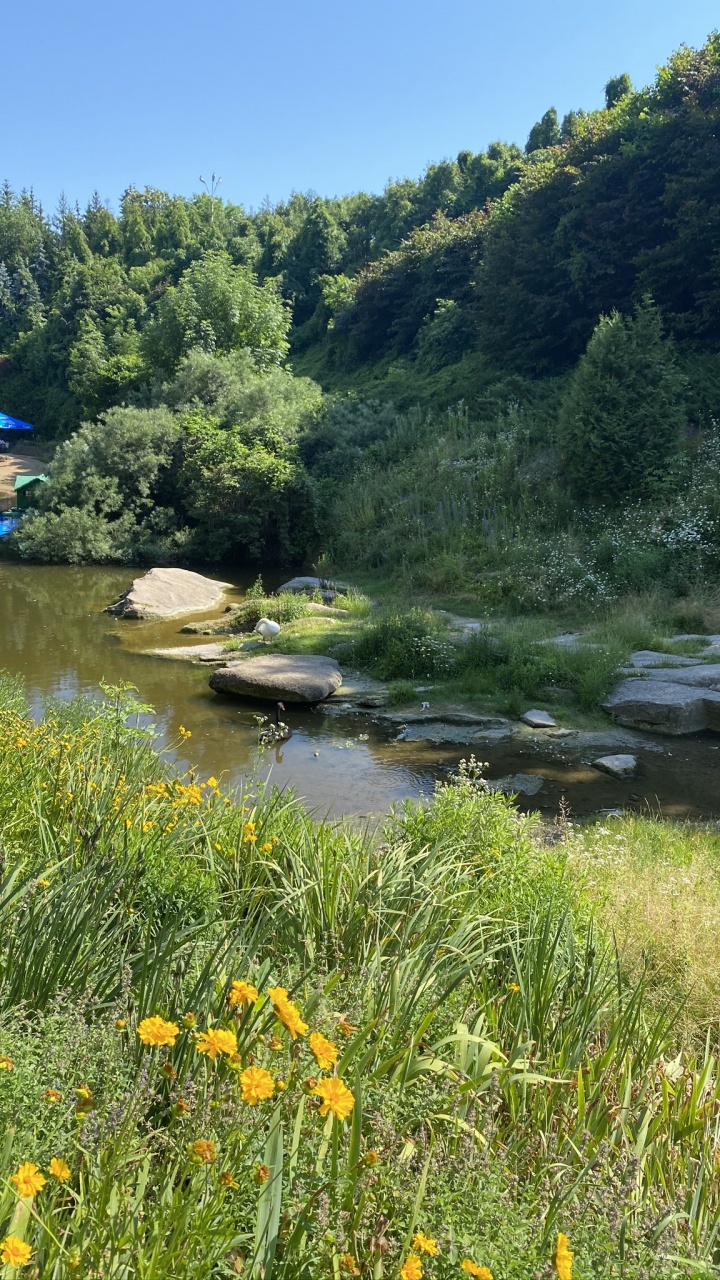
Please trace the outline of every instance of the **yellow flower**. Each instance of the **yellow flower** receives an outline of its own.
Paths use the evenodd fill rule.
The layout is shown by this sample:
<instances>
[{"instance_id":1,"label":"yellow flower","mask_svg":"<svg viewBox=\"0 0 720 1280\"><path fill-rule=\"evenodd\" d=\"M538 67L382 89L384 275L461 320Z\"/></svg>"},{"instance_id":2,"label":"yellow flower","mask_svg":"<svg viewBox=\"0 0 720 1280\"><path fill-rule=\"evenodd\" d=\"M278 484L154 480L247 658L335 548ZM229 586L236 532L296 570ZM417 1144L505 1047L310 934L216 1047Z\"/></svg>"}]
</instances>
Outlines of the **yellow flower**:
<instances>
[{"instance_id":1,"label":"yellow flower","mask_svg":"<svg viewBox=\"0 0 720 1280\"><path fill-rule=\"evenodd\" d=\"M572 1264L574 1253L569 1248L569 1238L565 1235L559 1232L557 1239L555 1258L555 1266L559 1280L572 1280Z\"/></svg>"},{"instance_id":2,"label":"yellow flower","mask_svg":"<svg viewBox=\"0 0 720 1280\"><path fill-rule=\"evenodd\" d=\"M115 1023L116 1030L124 1030L126 1026L126 1020L122 1018L118 1018Z\"/></svg>"},{"instance_id":3,"label":"yellow flower","mask_svg":"<svg viewBox=\"0 0 720 1280\"><path fill-rule=\"evenodd\" d=\"M338 1051L336 1046L319 1032L312 1032L309 1038L309 1045L319 1067L323 1070L329 1070L338 1061Z\"/></svg>"},{"instance_id":4,"label":"yellow flower","mask_svg":"<svg viewBox=\"0 0 720 1280\"><path fill-rule=\"evenodd\" d=\"M192 736L191 731L187 730L183 725L180 725L178 731L179 735L184 739L188 739Z\"/></svg>"},{"instance_id":5,"label":"yellow flower","mask_svg":"<svg viewBox=\"0 0 720 1280\"><path fill-rule=\"evenodd\" d=\"M280 987L275 987L268 990L269 997L273 1003L276 1016L287 1028L293 1040L299 1035L304 1036L308 1029L308 1025L303 1021L297 1006L289 1000L287 989Z\"/></svg>"},{"instance_id":6,"label":"yellow flower","mask_svg":"<svg viewBox=\"0 0 720 1280\"><path fill-rule=\"evenodd\" d=\"M364 1158L367 1165L373 1168L378 1162L380 1157L376 1151L371 1149L366 1152L366 1154Z\"/></svg>"},{"instance_id":7,"label":"yellow flower","mask_svg":"<svg viewBox=\"0 0 720 1280\"><path fill-rule=\"evenodd\" d=\"M422 1263L419 1257L411 1252L400 1270L400 1274L401 1280L421 1280L423 1273Z\"/></svg>"},{"instance_id":8,"label":"yellow flower","mask_svg":"<svg viewBox=\"0 0 720 1280\"><path fill-rule=\"evenodd\" d=\"M318 1081L312 1092L322 1098L322 1104L319 1109L319 1115L324 1116L331 1112L339 1121L344 1121L349 1116L353 1109L355 1101L354 1096L338 1077L327 1077Z\"/></svg>"},{"instance_id":9,"label":"yellow flower","mask_svg":"<svg viewBox=\"0 0 720 1280\"><path fill-rule=\"evenodd\" d=\"M71 1174L70 1168L62 1158L56 1157L50 1160L49 1170L50 1174L60 1182L65 1182L70 1178Z\"/></svg>"},{"instance_id":10,"label":"yellow flower","mask_svg":"<svg viewBox=\"0 0 720 1280\"><path fill-rule=\"evenodd\" d=\"M275 1088L273 1079L269 1072L262 1068L248 1067L240 1074L240 1081L243 1101L252 1106L273 1096Z\"/></svg>"},{"instance_id":11,"label":"yellow flower","mask_svg":"<svg viewBox=\"0 0 720 1280\"><path fill-rule=\"evenodd\" d=\"M50 882L45 878L38 878L36 882L38 886L45 888L49 887Z\"/></svg>"},{"instance_id":12,"label":"yellow flower","mask_svg":"<svg viewBox=\"0 0 720 1280\"><path fill-rule=\"evenodd\" d=\"M425 1236L422 1232L418 1231L415 1236L412 1243L412 1248L419 1254L425 1253L430 1256L437 1256L439 1251L436 1240Z\"/></svg>"},{"instance_id":13,"label":"yellow flower","mask_svg":"<svg viewBox=\"0 0 720 1280\"><path fill-rule=\"evenodd\" d=\"M10 1179L16 1186L19 1196L24 1198L32 1197L46 1185L46 1179L33 1162L24 1162Z\"/></svg>"},{"instance_id":14,"label":"yellow flower","mask_svg":"<svg viewBox=\"0 0 720 1280\"><path fill-rule=\"evenodd\" d=\"M519 993L521 989L519 985L514 982L508 983L508 990L514 993Z\"/></svg>"},{"instance_id":15,"label":"yellow flower","mask_svg":"<svg viewBox=\"0 0 720 1280\"><path fill-rule=\"evenodd\" d=\"M61 1092L53 1088L48 1088L42 1096L44 1101L52 1105L54 1105L60 1102L62 1098Z\"/></svg>"},{"instance_id":16,"label":"yellow flower","mask_svg":"<svg viewBox=\"0 0 720 1280\"><path fill-rule=\"evenodd\" d=\"M256 987L250 983L243 980L233 980L228 997L230 1005L235 1006L241 1004L253 1004L258 998L258 991Z\"/></svg>"},{"instance_id":17,"label":"yellow flower","mask_svg":"<svg viewBox=\"0 0 720 1280\"><path fill-rule=\"evenodd\" d=\"M0 1244L0 1261L12 1267L18 1267L26 1264L30 1261L32 1254L31 1246L17 1236L7 1235Z\"/></svg>"},{"instance_id":18,"label":"yellow flower","mask_svg":"<svg viewBox=\"0 0 720 1280\"><path fill-rule=\"evenodd\" d=\"M198 1053L206 1053L213 1061L221 1054L231 1055L237 1052L237 1038L234 1032L220 1028L208 1028L207 1032L199 1033L196 1043Z\"/></svg>"},{"instance_id":19,"label":"yellow flower","mask_svg":"<svg viewBox=\"0 0 720 1280\"><path fill-rule=\"evenodd\" d=\"M190 1155L194 1162L205 1163L213 1163L216 1157L216 1150L214 1142L207 1140L197 1140L190 1145Z\"/></svg>"},{"instance_id":20,"label":"yellow flower","mask_svg":"<svg viewBox=\"0 0 720 1280\"><path fill-rule=\"evenodd\" d=\"M357 1028L351 1025L346 1019L343 1018L338 1021L337 1030L347 1037L350 1037Z\"/></svg>"},{"instance_id":21,"label":"yellow flower","mask_svg":"<svg viewBox=\"0 0 720 1280\"><path fill-rule=\"evenodd\" d=\"M239 1185L233 1176L229 1171L223 1171L220 1175L220 1184L228 1188L237 1189Z\"/></svg>"},{"instance_id":22,"label":"yellow flower","mask_svg":"<svg viewBox=\"0 0 720 1280\"><path fill-rule=\"evenodd\" d=\"M474 1263L471 1259L467 1258L461 1262L461 1269L467 1274L475 1278L475 1280L493 1280L492 1272L486 1267Z\"/></svg>"},{"instance_id":23,"label":"yellow flower","mask_svg":"<svg viewBox=\"0 0 720 1280\"><path fill-rule=\"evenodd\" d=\"M0 1055L0 1070L5 1070L9 1071L13 1070L14 1064L13 1060L8 1057L4 1055Z\"/></svg>"},{"instance_id":24,"label":"yellow flower","mask_svg":"<svg viewBox=\"0 0 720 1280\"><path fill-rule=\"evenodd\" d=\"M210 776L207 781L207 786L215 789L218 785L218 780L214 776Z\"/></svg>"},{"instance_id":25,"label":"yellow flower","mask_svg":"<svg viewBox=\"0 0 720 1280\"><path fill-rule=\"evenodd\" d=\"M272 851L273 847L272 843L268 842L261 845L261 851L265 853Z\"/></svg>"},{"instance_id":26,"label":"yellow flower","mask_svg":"<svg viewBox=\"0 0 720 1280\"><path fill-rule=\"evenodd\" d=\"M264 1184L268 1180L270 1172L269 1167L265 1164L260 1164L255 1171L255 1180L260 1185Z\"/></svg>"},{"instance_id":27,"label":"yellow flower","mask_svg":"<svg viewBox=\"0 0 720 1280\"><path fill-rule=\"evenodd\" d=\"M351 1254L347 1253L339 1257L339 1265L341 1271L354 1276L359 1276L360 1272L356 1265L354 1257Z\"/></svg>"},{"instance_id":28,"label":"yellow flower","mask_svg":"<svg viewBox=\"0 0 720 1280\"><path fill-rule=\"evenodd\" d=\"M175 1023L167 1021L158 1016L152 1016L141 1021L137 1029L138 1035L143 1043L150 1046L174 1046L180 1028Z\"/></svg>"}]
</instances>

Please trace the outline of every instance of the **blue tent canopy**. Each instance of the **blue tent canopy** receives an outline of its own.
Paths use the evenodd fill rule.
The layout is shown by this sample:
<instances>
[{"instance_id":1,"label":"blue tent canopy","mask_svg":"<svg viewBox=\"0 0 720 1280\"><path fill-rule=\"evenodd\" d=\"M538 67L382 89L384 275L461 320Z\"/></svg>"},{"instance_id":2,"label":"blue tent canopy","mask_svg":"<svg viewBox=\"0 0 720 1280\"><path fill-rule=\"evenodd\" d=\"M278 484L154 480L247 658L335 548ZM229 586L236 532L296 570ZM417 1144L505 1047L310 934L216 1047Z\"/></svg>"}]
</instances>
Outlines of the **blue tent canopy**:
<instances>
[{"instance_id":1,"label":"blue tent canopy","mask_svg":"<svg viewBox=\"0 0 720 1280\"><path fill-rule=\"evenodd\" d=\"M35 428L30 424L0 412L0 433L4 430L23 431L32 432Z\"/></svg>"}]
</instances>

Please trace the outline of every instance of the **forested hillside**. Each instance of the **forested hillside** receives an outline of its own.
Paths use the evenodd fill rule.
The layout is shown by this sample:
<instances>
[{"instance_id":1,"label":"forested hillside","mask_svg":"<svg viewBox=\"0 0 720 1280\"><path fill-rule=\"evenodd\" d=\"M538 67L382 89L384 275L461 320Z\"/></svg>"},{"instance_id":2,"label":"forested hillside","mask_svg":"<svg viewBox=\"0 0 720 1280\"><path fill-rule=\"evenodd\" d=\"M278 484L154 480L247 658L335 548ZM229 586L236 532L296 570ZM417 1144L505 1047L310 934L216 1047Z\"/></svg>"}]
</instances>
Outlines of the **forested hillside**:
<instances>
[{"instance_id":1,"label":"forested hillside","mask_svg":"<svg viewBox=\"0 0 720 1280\"><path fill-rule=\"evenodd\" d=\"M429 167L422 179L391 182L383 194L326 199L306 193L251 213L207 193L188 199L149 189L125 191L116 215L96 197L84 211L64 204L49 217L29 193L0 195L0 403L5 411L30 420L48 440L75 438L59 450L43 514L19 538L25 554L80 559L268 557L299 560L324 552L381 565L373 494L379 474L409 467L394 502L379 498L391 525L408 494L423 535L406 552L418 561L458 550L455 535L472 540L475 574L490 571L493 546L542 489L547 529L565 528L577 499L593 508L659 500L709 448L720 403L720 38L715 34L702 49L676 52L648 89L634 90L625 75L607 83L605 109L558 118L552 107L531 130L525 148L500 142ZM448 477L440 547L422 493L423 459L440 434L422 415L442 413L462 400L460 444L437 461ZM512 420L511 482L482 480L473 461L482 439L485 472ZM336 511L349 466L366 469L364 515ZM619 481L614 461L631 457ZM630 395L612 398L619 377ZM408 549L407 520L398 539Z\"/></svg>"}]
</instances>

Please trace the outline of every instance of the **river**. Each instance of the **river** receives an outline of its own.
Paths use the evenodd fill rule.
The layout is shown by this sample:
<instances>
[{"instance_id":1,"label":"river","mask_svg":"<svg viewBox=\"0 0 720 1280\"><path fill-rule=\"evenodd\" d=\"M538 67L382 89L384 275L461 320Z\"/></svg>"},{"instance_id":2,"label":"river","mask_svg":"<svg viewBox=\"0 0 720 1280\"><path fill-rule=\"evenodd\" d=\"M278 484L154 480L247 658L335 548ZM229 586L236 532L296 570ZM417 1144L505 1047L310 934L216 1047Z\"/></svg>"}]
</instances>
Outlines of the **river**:
<instances>
[{"instance_id":1,"label":"river","mask_svg":"<svg viewBox=\"0 0 720 1280\"><path fill-rule=\"evenodd\" d=\"M136 685L141 700L153 705L159 743L182 770L193 768L205 776L215 774L230 788L251 775L269 778L279 786L292 786L315 813L373 815L386 812L395 800L430 794L437 779L446 778L470 749L453 744L397 741L397 726L357 713L326 715L290 705L285 716L293 730L290 740L272 749L258 750L255 713L264 708L215 695L208 688L209 668L148 655L146 649L188 642L192 637L178 635L183 620L141 622L119 619L102 612L140 571L124 568L37 566L0 561L0 667L22 677L33 709L39 713L46 697L97 696L101 681ZM489 762L490 777L520 772L541 773L546 780L542 792L522 805L553 817L564 794L577 815L619 806L699 819L720 815L720 776L717 738L672 739L642 754L640 778L621 784L585 764L527 760L499 749L476 752ZM227 600L240 599L254 575L219 569L217 577L237 584ZM177 733L182 724L193 736L183 745Z\"/></svg>"}]
</instances>

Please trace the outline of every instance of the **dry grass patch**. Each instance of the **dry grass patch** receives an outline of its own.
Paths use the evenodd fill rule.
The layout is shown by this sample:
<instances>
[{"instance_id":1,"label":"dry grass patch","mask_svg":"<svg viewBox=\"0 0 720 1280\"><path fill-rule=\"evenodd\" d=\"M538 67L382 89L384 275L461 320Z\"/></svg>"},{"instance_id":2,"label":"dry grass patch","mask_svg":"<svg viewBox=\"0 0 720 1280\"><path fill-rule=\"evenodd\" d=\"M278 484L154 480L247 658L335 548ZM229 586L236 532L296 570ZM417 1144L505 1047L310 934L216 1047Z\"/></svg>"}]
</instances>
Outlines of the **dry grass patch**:
<instances>
[{"instance_id":1,"label":"dry grass patch","mask_svg":"<svg viewBox=\"0 0 720 1280\"><path fill-rule=\"evenodd\" d=\"M655 1007L683 998L685 1033L700 1035L720 1019L720 833L716 827L695 827L643 817L626 816L576 831L571 841L570 860L581 876L582 887L594 899L604 926L613 933L624 967L632 979L646 973L649 998Z\"/></svg>"}]
</instances>

